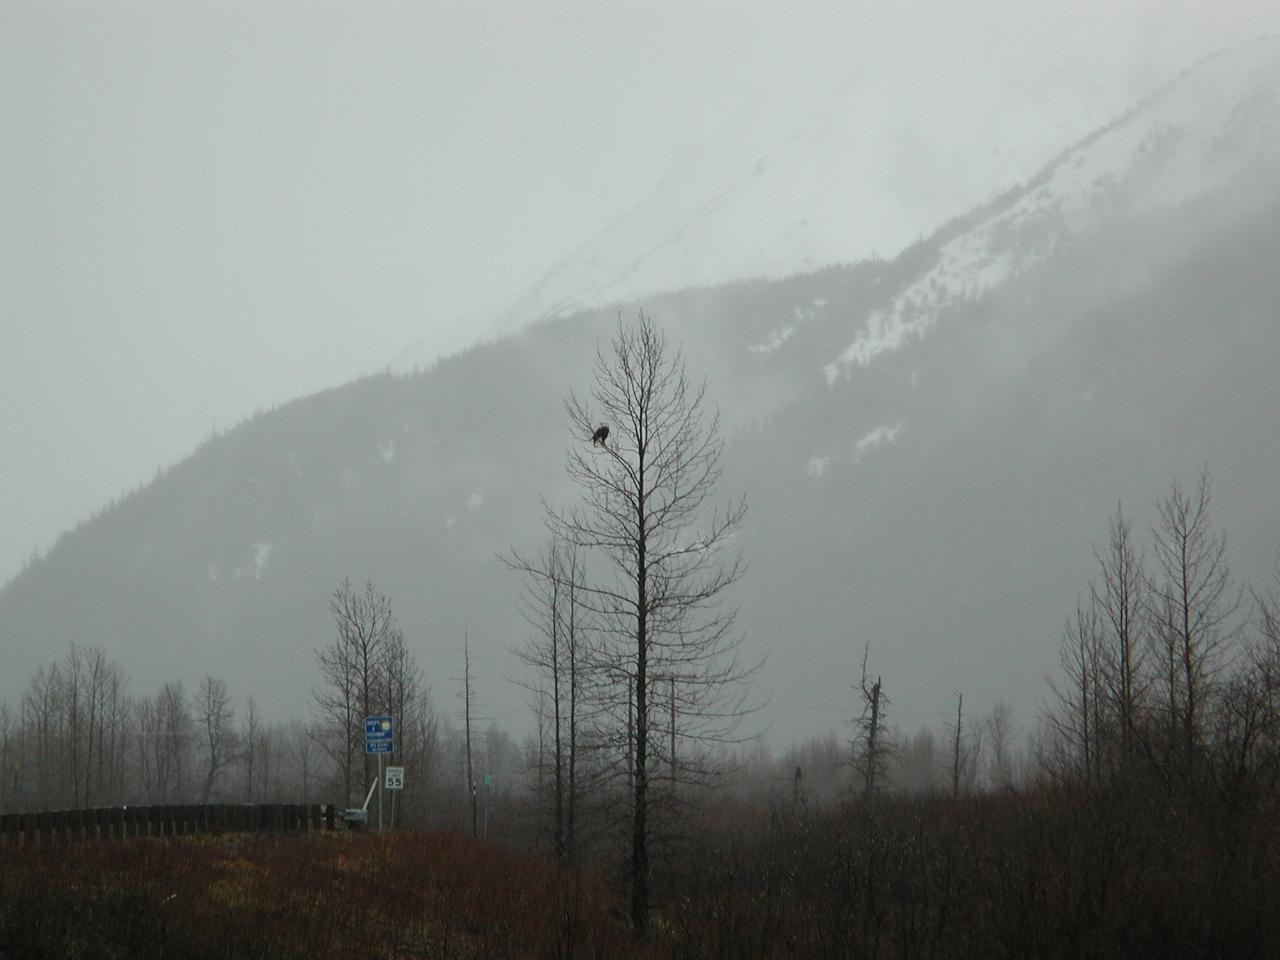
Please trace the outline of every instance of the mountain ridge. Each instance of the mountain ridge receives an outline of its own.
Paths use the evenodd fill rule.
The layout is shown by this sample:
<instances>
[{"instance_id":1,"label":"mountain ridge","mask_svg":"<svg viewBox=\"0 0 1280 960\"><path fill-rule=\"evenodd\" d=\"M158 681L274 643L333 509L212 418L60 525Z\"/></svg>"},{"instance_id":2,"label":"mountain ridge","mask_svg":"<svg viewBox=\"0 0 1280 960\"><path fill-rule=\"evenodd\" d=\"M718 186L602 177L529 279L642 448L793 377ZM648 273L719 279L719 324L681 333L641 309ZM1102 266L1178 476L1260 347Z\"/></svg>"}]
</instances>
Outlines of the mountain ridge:
<instances>
[{"instance_id":1,"label":"mountain ridge","mask_svg":"<svg viewBox=\"0 0 1280 960\"><path fill-rule=\"evenodd\" d=\"M1118 498L1137 515L1174 479L1209 463L1219 478L1221 513L1246 571L1257 571L1280 541L1279 452L1265 441L1280 395L1266 371L1280 353L1275 262L1280 262L1280 178L1241 182L1240 173L1183 203L1112 212L1001 285L949 302L930 333L832 380L823 372L867 320L928 272L946 245L985 221L986 203L893 258L654 296L644 305L686 348L691 370L708 375L729 427L724 494L747 492L751 508L742 544L754 568L750 589L740 595L747 655L782 651L761 681L777 703L810 703L815 709L771 716L779 735L795 735L848 718L847 670L869 638L904 724L944 707L957 685L981 705L1000 695L1029 707L1051 662L1061 619L1089 573L1090 549ZM584 391L595 346L607 342L619 314L603 308L541 323L517 335L469 349L410 377L379 375L287 404L212 439L153 483L61 538L49 555L0 589L0 642L9 650L3 698L16 698L36 663L57 657L68 640L104 643L148 689L157 679L224 673L232 688L304 712L310 651L328 636L327 597L343 578L372 579L389 594L439 693L447 683L464 629L493 671L480 693L491 715L519 723L519 696L498 682L506 649L521 636L513 583L495 556L511 545L535 548L541 536L538 496L561 502L573 495L561 468L565 435L561 402L569 390Z\"/></svg>"}]
</instances>

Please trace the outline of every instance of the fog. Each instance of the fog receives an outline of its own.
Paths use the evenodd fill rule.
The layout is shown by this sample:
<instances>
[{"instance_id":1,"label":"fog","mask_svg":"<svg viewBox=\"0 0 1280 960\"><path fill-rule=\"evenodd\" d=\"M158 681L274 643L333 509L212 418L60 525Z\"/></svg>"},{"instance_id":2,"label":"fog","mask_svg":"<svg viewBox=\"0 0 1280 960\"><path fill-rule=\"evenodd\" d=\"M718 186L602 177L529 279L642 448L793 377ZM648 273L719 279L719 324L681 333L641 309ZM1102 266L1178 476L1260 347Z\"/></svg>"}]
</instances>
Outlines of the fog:
<instances>
[{"instance_id":1,"label":"fog","mask_svg":"<svg viewBox=\"0 0 1280 960\"><path fill-rule=\"evenodd\" d=\"M831 190L874 193L881 215L861 229L843 228L816 256L840 262L896 249L1026 175L1077 137L1109 119L1199 56L1265 28L1266 8L1209 4L562 4L4 3L0 20L0 581L76 523L187 454L204 438L272 405L382 369L407 354L422 363L525 319L510 309L549 270L686 166L731 170L748 150L765 149L855 83L885 91L865 116L867 148L848 160L853 176ZM713 251L690 274L703 283L759 267Z\"/></svg>"}]
</instances>

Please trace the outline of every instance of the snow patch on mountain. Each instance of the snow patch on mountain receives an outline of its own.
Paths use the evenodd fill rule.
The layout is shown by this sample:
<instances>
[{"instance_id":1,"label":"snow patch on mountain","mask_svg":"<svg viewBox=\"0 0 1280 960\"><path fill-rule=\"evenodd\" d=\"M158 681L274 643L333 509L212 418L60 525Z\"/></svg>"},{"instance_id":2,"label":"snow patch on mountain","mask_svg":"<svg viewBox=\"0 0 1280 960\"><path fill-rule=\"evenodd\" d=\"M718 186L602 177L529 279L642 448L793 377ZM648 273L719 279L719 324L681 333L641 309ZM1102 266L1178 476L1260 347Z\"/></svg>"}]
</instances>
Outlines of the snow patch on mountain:
<instances>
[{"instance_id":1,"label":"snow patch on mountain","mask_svg":"<svg viewBox=\"0 0 1280 960\"><path fill-rule=\"evenodd\" d=\"M813 101L767 115L755 111L709 123L706 136L682 153L652 191L553 266L491 327L490 335L502 335L551 317L631 301L650 294L751 278L775 279L883 253L892 254L945 219L1018 182L1082 132L1111 116L1129 100L1128 91L1062 82L1047 65L1010 57L1021 82L1011 85L1002 71L976 71L957 76L942 105L937 84L926 72L897 69L887 62L863 63L859 73ZM972 103L1001 103L1001 110L973 111L965 106ZM1035 123L1010 123L1010 116L1037 118ZM955 163L954 157L976 158L974 163ZM945 58L955 51L929 51Z\"/></svg>"},{"instance_id":2,"label":"snow patch on mountain","mask_svg":"<svg viewBox=\"0 0 1280 960\"><path fill-rule=\"evenodd\" d=\"M781 326L772 331L764 341L748 345L748 351L762 357L767 356L775 352L786 342L800 325L811 319L826 305L827 301L823 297L814 301L812 307L806 309L799 307L793 307L793 322Z\"/></svg>"},{"instance_id":3,"label":"snow patch on mountain","mask_svg":"<svg viewBox=\"0 0 1280 960\"><path fill-rule=\"evenodd\" d=\"M250 556L245 564L235 567L232 579L237 581L245 579L261 580L273 551L273 544L269 542L256 541L251 544ZM216 565L212 565L210 579L217 580Z\"/></svg>"},{"instance_id":4,"label":"snow patch on mountain","mask_svg":"<svg viewBox=\"0 0 1280 960\"><path fill-rule=\"evenodd\" d=\"M1042 182L978 225L943 245L934 264L883 308L872 311L840 357L823 369L829 384L883 354L900 349L926 335L946 308L993 290L1033 268L1105 218L1174 207L1210 193L1231 182L1280 163L1280 38L1271 37L1216 55L1180 75L1135 112L1056 162Z\"/></svg>"},{"instance_id":5,"label":"snow patch on mountain","mask_svg":"<svg viewBox=\"0 0 1280 960\"><path fill-rule=\"evenodd\" d=\"M902 431L904 425L899 422L891 426L887 425L882 425L869 432L857 441L855 448L857 455L861 456L868 451L883 444L893 443Z\"/></svg>"},{"instance_id":6,"label":"snow patch on mountain","mask_svg":"<svg viewBox=\"0 0 1280 960\"><path fill-rule=\"evenodd\" d=\"M806 475L815 480L821 479L829 470L834 460L831 456L814 456L809 459L806 465Z\"/></svg>"}]
</instances>

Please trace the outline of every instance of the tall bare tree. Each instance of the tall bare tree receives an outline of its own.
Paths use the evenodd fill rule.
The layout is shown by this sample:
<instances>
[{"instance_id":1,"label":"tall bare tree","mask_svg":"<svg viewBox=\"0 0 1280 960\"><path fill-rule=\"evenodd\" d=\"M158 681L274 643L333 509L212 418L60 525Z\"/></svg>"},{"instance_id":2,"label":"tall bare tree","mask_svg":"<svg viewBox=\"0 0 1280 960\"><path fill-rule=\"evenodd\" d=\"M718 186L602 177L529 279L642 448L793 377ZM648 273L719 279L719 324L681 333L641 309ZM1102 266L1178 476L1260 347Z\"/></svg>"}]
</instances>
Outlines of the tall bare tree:
<instances>
[{"instance_id":1,"label":"tall bare tree","mask_svg":"<svg viewBox=\"0 0 1280 960\"><path fill-rule=\"evenodd\" d=\"M30 746L35 772L33 790L33 805L39 808L50 808L59 804L57 765L54 760L62 751L61 672L57 664L53 662L48 669L41 665L33 676L22 702L23 727L29 731Z\"/></svg>"},{"instance_id":2,"label":"tall bare tree","mask_svg":"<svg viewBox=\"0 0 1280 960\"><path fill-rule=\"evenodd\" d=\"M724 605L726 591L745 572L741 555L724 556L746 510L743 499L713 510L710 503L721 475L724 447L717 413L708 410L706 382L691 384L681 350L673 349L650 318L642 314L634 325L619 324L609 350L597 349L590 399L571 394L566 403L572 442L567 452L567 471L584 498L580 506L564 512L544 504L551 532L563 543L592 552L601 559L581 594L598 627L604 664L600 676L615 685L607 725L617 756L629 758L631 920L634 934L640 940L648 935L651 817L659 800L674 801L678 782L704 782L708 771L705 743L733 741L746 705L746 683L752 671L738 661L733 609ZM660 798L652 789L657 770L670 770L672 787ZM654 684L663 677L672 700L663 705Z\"/></svg>"},{"instance_id":3,"label":"tall bare tree","mask_svg":"<svg viewBox=\"0 0 1280 960\"><path fill-rule=\"evenodd\" d=\"M952 732L951 775L951 788L953 800L962 794L970 792L975 788L981 763L983 744L983 730L981 726L965 720L963 710L963 692L958 692L955 723Z\"/></svg>"},{"instance_id":4,"label":"tall bare tree","mask_svg":"<svg viewBox=\"0 0 1280 960\"><path fill-rule=\"evenodd\" d=\"M311 783L316 763L317 746L312 731L304 724L296 719L289 722L285 729L285 744L288 749L292 768L291 772L300 786L303 804L310 803Z\"/></svg>"},{"instance_id":5,"label":"tall bare tree","mask_svg":"<svg viewBox=\"0 0 1280 960\"><path fill-rule=\"evenodd\" d=\"M187 764L192 728L192 721L181 681L172 681L164 684L155 698L144 698L137 703L138 749L139 765L146 797L152 802L167 802L184 795L186 786Z\"/></svg>"},{"instance_id":6,"label":"tall bare tree","mask_svg":"<svg viewBox=\"0 0 1280 960\"><path fill-rule=\"evenodd\" d=\"M989 777L991 786L996 789L1012 789L1014 781L1014 768L1012 754L1012 741L1015 731L1015 725L1012 710L1007 701L998 699L994 703L983 724L991 750Z\"/></svg>"},{"instance_id":7,"label":"tall bare tree","mask_svg":"<svg viewBox=\"0 0 1280 960\"><path fill-rule=\"evenodd\" d=\"M234 719L235 710L224 681L211 675L205 675L194 700L194 714L207 755L204 783L201 794L203 803L208 803L219 777L235 756L235 732L232 726Z\"/></svg>"},{"instance_id":8,"label":"tall bare tree","mask_svg":"<svg viewBox=\"0 0 1280 960\"><path fill-rule=\"evenodd\" d=\"M1103 695L1109 702L1109 711L1118 729L1120 765L1126 768L1132 761L1137 740L1145 691L1145 657L1148 649L1144 634L1148 613L1144 556L1135 545L1131 523L1125 517L1121 506L1117 505L1116 513L1109 520L1107 546L1101 550L1095 549L1099 576L1091 585L1092 606L1100 619Z\"/></svg>"},{"instance_id":9,"label":"tall bare tree","mask_svg":"<svg viewBox=\"0 0 1280 960\"><path fill-rule=\"evenodd\" d=\"M510 568L524 575L521 603L523 616L536 633L516 654L533 673L534 680L522 683L533 694L538 736L535 746L535 786L550 785L553 853L560 859L572 860L576 844L583 709L590 667L581 592L585 572L580 550L553 539L544 552L530 559L513 550L504 560Z\"/></svg>"},{"instance_id":10,"label":"tall bare tree","mask_svg":"<svg viewBox=\"0 0 1280 960\"><path fill-rule=\"evenodd\" d=\"M1271 583L1268 589L1254 591L1253 598L1256 614L1255 633L1248 651L1247 682L1250 688L1244 697L1236 696L1239 706L1253 707L1258 713L1253 743L1245 744L1241 764L1248 763L1251 771L1273 792L1280 784L1280 551L1273 563ZM1237 715L1245 712L1237 708Z\"/></svg>"},{"instance_id":11,"label":"tall bare tree","mask_svg":"<svg viewBox=\"0 0 1280 960\"><path fill-rule=\"evenodd\" d=\"M370 783L373 760L362 752L364 718L389 712L396 701L401 707L417 682L406 678L404 671L417 671L406 649L388 597L378 591L370 580L362 591L355 590L347 579L331 597L330 607L337 635L328 646L315 652L322 675L322 684L312 690L313 708L321 744L333 760L347 804Z\"/></svg>"},{"instance_id":12,"label":"tall bare tree","mask_svg":"<svg viewBox=\"0 0 1280 960\"><path fill-rule=\"evenodd\" d=\"M1152 641L1160 668L1162 707L1167 723L1167 744L1171 770L1186 774L1193 772L1202 742L1209 703L1219 674L1230 662L1230 644L1236 632L1232 622L1243 598L1233 588L1226 556L1225 535L1213 533L1210 514L1211 484L1207 470L1202 470L1195 490L1187 492L1175 481L1169 494L1158 502L1159 521L1153 532L1155 567L1148 587L1151 598Z\"/></svg>"},{"instance_id":13,"label":"tall bare tree","mask_svg":"<svg viewBox=\"0 0 1280 960\"><path fill-rule=\"evenodd\" d=\"M1101 767L1101 732L1104 720L1102 640L1099 616L1093 604L1078 600L1076 612L1066 625L1059 649L1059 661L1064 676L1061 682L1050 678L1049 684L1056 701L1055 708L1046 719L1064 747L1068 769L1061 772L1078 775L1086 784L1097 782Z\"/></svg>"},{"instance_id":14,"label":"tall bare tree","mask_svg":"<svg viewBox=\"0 0 1280 960\"><path fill-rule=\"evenodd\" d=\"M247 701L239 739L241 747L239 758L243 774L243 795L245 802L253 803L263 782L265 732L260 712L254 697L250 696Z\"/></svg>"},{"instance_id":15,"label":"tall bare tree","mask_svg":"<svg viewBox=\"0 0 1280 960\"><path fill-rule=\"evenodd\" d=\"M862 709L858 718L854 722L853 760L862 796L868 798L874 795L882 785L886 775L889 759L890 745L885 733L885 708L889 702L882 688L882 679L879 675L872 682L867 673L869 640L864 647L859 688L862 701Z\"/></svg>"}]
</instances>

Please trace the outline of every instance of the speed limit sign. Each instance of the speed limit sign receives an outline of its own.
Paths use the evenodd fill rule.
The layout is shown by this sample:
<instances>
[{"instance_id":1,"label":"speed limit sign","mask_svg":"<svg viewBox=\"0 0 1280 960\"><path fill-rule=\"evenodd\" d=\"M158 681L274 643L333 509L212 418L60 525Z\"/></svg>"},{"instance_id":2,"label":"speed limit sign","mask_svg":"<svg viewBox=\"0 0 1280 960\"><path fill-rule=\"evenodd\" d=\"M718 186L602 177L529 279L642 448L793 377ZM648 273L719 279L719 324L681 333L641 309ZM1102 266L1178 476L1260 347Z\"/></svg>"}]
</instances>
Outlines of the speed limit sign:
<instances>
[{"instance_id":1,"label":"speed limit sign","mask_svg":"<svg viewBox=\"0 0 1280 960\"><path fill-rule=\"evenodd\" d=\"M385 768L385 781L384 785L386 790L399 790L403 788L404 782L404 767L398 766L390 766Z\"/></svg>"}]
</instances>

